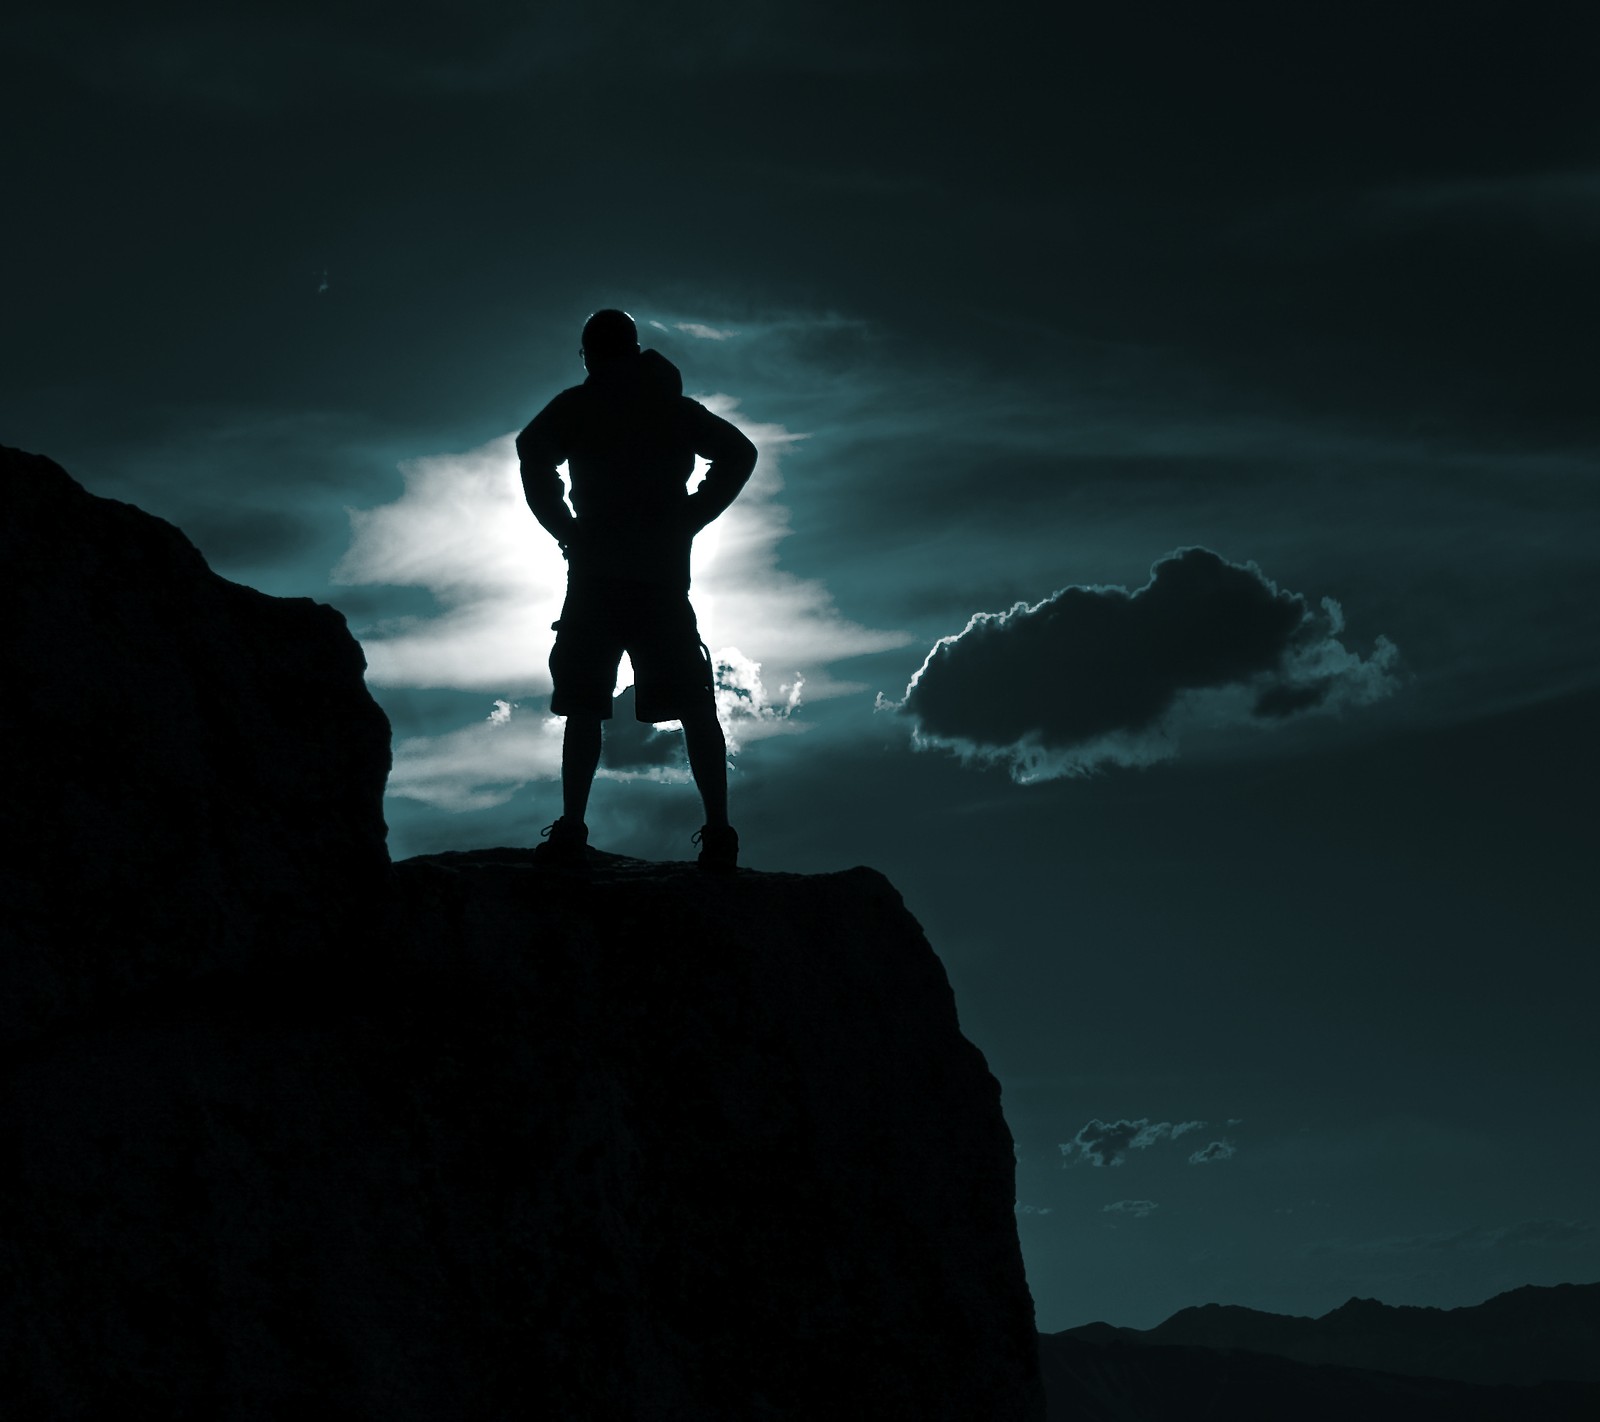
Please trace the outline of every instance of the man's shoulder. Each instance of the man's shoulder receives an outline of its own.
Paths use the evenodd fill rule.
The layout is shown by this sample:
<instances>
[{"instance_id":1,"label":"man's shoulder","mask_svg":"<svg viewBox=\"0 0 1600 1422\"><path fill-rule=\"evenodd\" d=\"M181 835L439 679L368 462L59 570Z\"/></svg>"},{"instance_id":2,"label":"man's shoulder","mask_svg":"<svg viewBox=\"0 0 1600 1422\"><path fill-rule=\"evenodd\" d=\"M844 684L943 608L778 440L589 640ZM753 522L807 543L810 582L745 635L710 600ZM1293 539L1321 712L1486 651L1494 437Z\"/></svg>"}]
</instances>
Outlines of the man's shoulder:
<instances>
[{"instance_id":1,"label":"man's shoulder","mask_svg":"<svg viewBox=\"0 0 1600 1422\"><path fill-rule=\"evenodd\" d=\"M578 408L590 402L594 393L590 387L581 383L563 389L548 402L545 408L545 412L560 412Z\"/></svg>"},{"instance_id":2,"label":"man's shoulder","mask_svg":"<svg viewBox=\"0 0 1600 1422\"><path fill-rule=\"evenodd\" d=\"M548 401L524 428L519 439L540 427L548 430L566 425L581 406L584 398L584 387L580 385L564 389Z\"/></svg>"}]
</instances>

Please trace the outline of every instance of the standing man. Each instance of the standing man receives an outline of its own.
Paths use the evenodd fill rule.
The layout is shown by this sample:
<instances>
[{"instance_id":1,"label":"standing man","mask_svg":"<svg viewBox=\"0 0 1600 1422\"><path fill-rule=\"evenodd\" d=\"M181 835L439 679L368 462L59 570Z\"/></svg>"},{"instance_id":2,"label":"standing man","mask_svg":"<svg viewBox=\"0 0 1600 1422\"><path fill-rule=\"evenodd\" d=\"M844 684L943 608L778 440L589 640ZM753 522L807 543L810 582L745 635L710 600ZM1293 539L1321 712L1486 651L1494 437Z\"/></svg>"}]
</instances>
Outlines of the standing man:
<instances>
[{"instance_id":1,"label":"standing man","mask_svg":"<svg viewBox=\"0 0 1600 1422\"><path fill-rule=\"evenodd\" d=\"M738 839L727 818L726 746L715 709L712 665L688 597L692 538L729 506L750 477L758 451L736 427L685 396L677 368L655 350L641 351L634 319L621 310L596 311L583 327L581 351L588 379L556 396L519 435L516 442L527 505L568 558L568 588L549 662L553 681L552 714L566 717L562 759L563 814L548 829L534 856L544 862L581 861L588 843L585 816L621 655L626 650L634 667L636 716L641 722L682 721L691 772L704 804L705 823L698 835L700 868L729 873L737 867ZM711 460L707 476L692 495L685 490L698 454ZM567 461L572 505L565 502L557 465Z\"/></svg>"}]
</instances>

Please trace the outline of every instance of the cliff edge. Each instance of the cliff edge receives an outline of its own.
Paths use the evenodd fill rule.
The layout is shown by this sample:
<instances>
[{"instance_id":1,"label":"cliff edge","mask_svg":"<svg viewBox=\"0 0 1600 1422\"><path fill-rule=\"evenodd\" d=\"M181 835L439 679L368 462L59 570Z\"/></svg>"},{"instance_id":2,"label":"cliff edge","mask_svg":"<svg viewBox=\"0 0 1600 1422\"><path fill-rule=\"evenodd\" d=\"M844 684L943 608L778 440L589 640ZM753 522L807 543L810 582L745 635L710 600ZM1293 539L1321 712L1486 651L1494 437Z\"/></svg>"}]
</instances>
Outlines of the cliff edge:
<instances>
[{"instance_id":1,"label":"cliff edge","mask_svg":"<svg viewBox=\"0 0 1600 1422\"><path fill-rule=\"evenodd\" d=\"M0 555L13 686L0 708L15 784L0 806L8 850L0 869L0 1123L18 1163L0 1179L0 1408L9 1416L282 1418L302 1406L343 1418L1034 1418L1042 1415L1032 1314L1014 1228L1011 1147L994 1079L960 1031L944 971L893 888L877 874L703 876L691 867L599 856L587 877L536 868L523 848L387 862L381 813L388 726L362 684L361 652L332 608L259 594L216 577L177 530L131 507L88 495L48 459L0 450Z\"/></svg>"}]
</instances>

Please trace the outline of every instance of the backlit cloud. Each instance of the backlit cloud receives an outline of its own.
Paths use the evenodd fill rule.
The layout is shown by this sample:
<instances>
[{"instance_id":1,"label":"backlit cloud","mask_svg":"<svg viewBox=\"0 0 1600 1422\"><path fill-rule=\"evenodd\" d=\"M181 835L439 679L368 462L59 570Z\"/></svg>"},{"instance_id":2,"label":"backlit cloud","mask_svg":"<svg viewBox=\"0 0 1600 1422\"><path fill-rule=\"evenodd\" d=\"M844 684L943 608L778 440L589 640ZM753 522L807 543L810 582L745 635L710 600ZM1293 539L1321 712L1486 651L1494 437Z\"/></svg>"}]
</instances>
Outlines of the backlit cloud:
<instances>
[{"instance_id":1,"label":"backlit cloud","mask_svg":"<svg viewBox=\"0 0 1600 1422\"><path fill-rule=\"evenodd\" d=\"M960 633L943 638L932 648L895 709L916 722L916 744L948 748L966 757L1006 763L1021 782L1085 773L1105 764L1147 765L1175 756L1182 733L1192 728L1265 724L1312 712L1367 704L1394 690L1397 649L1382 636L1365 658L1343 645L1343 611L1329 598L1315 612L1301 595L1280 589L1253 564L1235 564L1206 549L1189 547L1156 563L1149 583L1133 592L1116 586L1066 587L1034 605L1019 603L1006 612L975 614Z\"/></svg>"},{"instance_id":2,"label":"backlit cloud","mask_svg":"<svg viewBox=\"0 0 1600 1422\"><path fill-rule=\"evenodd\" d=\"M1219 1139L1192 1153L1188 1158L1189 1165L1207 1164L1230 1159L1237 1153L1237 1148L1231 1141Z\"/></svg>"},{"instance_id":3,"label":"backlit cloud","mask_svg":"<svg viewBox=\"0 0 1600 1422\"><path fill-rule=\"evenodd\" d=\"M565 591L566 563L524 503L511 435L471 450L403 463L405 490L395 503L349 513L353 540L331 576L345 586L425 589L433 603L426 612L395 610L352 625L366 652L369 680L376 688L443 688L481 692L493 702L488 716L440 735L406 739L397 744L389 792L451 810L480 809L505 802L525 783L559 776L560 723L544 714L550 683L547 659ZM824 584L793 576L778 566L777 550L789 517L780 501L782 455L799 437L778 426L735 419L760 450L756 473L736 504L695 541L693 597L703 637L712 651L718 710L732 754L763 738L803 730L802 706L855 688L833 676L833 662L906 644L905 634L869 630L840 617ZM616 743L600 772L623 778L677 779L686 776L676 736L650 732L633 724L631 703L620 706L608 739ZM704 403L733 419L737 402L713 395ZM618 675L625 691L632 674L625 659Z\"/></svg>"},{"instance_id":4,"label":"backlit cloud","mask_svg":"<svg viewBox=\"0 0 1600 1422\"><path fill-rule=\"evenodd\" d=\"M469 451L404 462L405 491L393 504L350 512L352 544L331 575L338 584L426 588L436 605L427 615L401 615L353 627L367 654L369 681L378 686L475 690L512 698L549 691L547 658L565 587L565 562L525 506L511 434ZM822 700L847 688L828 672L833 662L906 644L905 634L869 630L841 618L822 583L793 576L778 567L777 546L787 530L788 512L780 502L782 453L802 437L777 426L741 419L731 398L710 396L703 403L738 424L760 450L756 472L739 500L695 541L693 595L703 638L735 667L759 666L768 680L793 688L803 677L808 701Z\"/></svg>"},{"instance_id":5,"label":"backlit cloud","mask_svg":"<svg viewBox=\"0 0 1600 1422\"><path fill-rule=\"evenodd\" d=\"M697 339L721 341L735 337L739 333L735 330L712 327L700 322L679 322L675 324L675 329Z\"/></svg>"}]
</instances>

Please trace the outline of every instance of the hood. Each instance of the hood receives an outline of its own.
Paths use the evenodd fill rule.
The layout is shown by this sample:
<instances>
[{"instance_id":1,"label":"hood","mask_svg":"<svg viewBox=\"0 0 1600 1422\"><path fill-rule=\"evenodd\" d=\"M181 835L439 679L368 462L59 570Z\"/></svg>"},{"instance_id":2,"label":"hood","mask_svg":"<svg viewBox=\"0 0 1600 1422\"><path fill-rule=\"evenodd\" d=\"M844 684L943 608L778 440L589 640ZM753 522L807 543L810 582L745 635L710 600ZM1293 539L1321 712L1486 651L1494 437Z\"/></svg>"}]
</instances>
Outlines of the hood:
<instances>
[{"instance_id":1,"label":"hood","mask_svg":"<svg viewBox=\"0 0 1600 1422\"><path fill-rule=\"evenodd\" d=\"M589 373L584 383L612 394L649 399L669 399L681 396L683 389L681 373L673 363L654 348L644 350L633 360L620 366Z\"/></svg>"}]
</instances>

